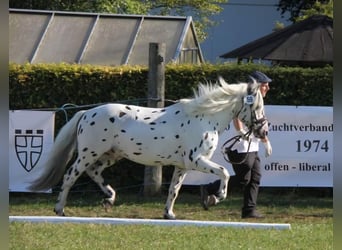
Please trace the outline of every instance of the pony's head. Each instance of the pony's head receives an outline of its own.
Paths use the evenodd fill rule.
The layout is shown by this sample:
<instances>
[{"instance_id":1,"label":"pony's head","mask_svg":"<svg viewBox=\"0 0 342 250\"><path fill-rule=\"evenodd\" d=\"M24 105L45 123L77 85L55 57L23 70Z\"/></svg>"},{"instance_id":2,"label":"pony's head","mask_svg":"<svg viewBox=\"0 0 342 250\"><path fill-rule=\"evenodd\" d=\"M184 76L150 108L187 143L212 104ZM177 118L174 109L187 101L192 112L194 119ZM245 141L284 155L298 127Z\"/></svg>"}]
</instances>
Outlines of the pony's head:
<instances>
[{"instance_id":1,"label":"pony's head","mask_svg":"<svg viewBox=\"0 0 342 250\"><path fill-rule=\"evenodd\" d=\"M267 136L268 132L268 122L265 116L264 108L264 104L262 95L259 89L260 86L261 85L254 80L253 82L246 84L247 88L246 89L245 94L242 98L242 106L236 115L253 133L255 137L263 139Z\"/></svg>"},{"instance_id":2,"label":"pony's head","mask_svg":"<svg viewBox=\"0 0 342 250\"><path fill-rule=\"evenodd\" d=\"M209 114L229 112L231 115L230 119L238 117L254 134L256 137L263 138L267 135L268 125L266 118L264 116L264 106L262 94L259 89L260 85L255 80L251 83L229 84L219 75L217 84L213 85L209 84L206 85L200 84L197 91L194 90L195 98L191 99L181 99L180 101L183 105L184 111L189 114Z\"/></svg>"}]
</instances>

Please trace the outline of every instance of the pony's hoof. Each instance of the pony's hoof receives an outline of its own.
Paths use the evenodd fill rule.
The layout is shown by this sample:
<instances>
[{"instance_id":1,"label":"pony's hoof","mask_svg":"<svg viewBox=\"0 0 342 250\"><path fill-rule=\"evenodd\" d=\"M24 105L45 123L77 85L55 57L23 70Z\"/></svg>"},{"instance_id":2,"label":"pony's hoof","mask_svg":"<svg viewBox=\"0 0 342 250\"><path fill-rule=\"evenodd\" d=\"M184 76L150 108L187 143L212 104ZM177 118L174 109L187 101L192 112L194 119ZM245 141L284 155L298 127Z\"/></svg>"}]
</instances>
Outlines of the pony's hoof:
<instances>
[{"instance_id":1,"label":"pony's hoof","mask_svg":"<svg viewBox=\"0 0 342 250\"><path fill-rule=\"evenodd\" d=\"M57 211L55 208L54 211L57 216L65 216L65 214L63 210L61 211Z\"/></svg>"},{"instance_id":2,"label":"pony's hoof","mask_svg":"<svg viewBox=\"0 0 342 250\"><path fill-rule=\"evenodd\" d=\"M171 220L175 220L176 219L175 215L172 215L164 214L163 218L166 219Z\"/></svg>"},{"instance_id":3,"label":"pony's hoof","mask_svg":"<svg viewBox=\"0 0 342 250\"><path fill-rule=\"evenodd\" d=\"M104 208L107 213L108 211L108 210L112 208L113 204L113 202L108 199L104 199L102 203L102 205Z\"/></svg>"}]
</instances>

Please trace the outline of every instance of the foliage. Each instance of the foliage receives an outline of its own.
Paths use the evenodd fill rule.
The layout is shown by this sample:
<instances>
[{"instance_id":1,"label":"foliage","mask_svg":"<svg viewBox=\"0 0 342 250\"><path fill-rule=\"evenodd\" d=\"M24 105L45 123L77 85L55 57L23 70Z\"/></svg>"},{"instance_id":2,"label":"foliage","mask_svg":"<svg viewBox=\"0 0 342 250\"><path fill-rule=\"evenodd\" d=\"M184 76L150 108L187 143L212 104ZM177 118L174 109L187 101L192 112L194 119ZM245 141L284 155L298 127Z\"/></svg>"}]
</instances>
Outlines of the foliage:
<instances>
[{"instance_id":1,"label":"foliage","mask_svg":"<svg viewBox=\"0 0 342 250\"><path fill-rule=\"evenodd\" d=\"M32 0L28 1L16 0L10 0L9 3L10 8L38 9L43 10L73 11L84 12L106 13L125 14L136 14L145 15L149 14L158 15L170 15L193 16L198 38L202 42L206 37L207 29L216 24L217 23L210 19L212 15L219 14L222 10L220 4L229 2L226 0L194 0L190 1L176 0L142 0L100 0L96 1L82 0L68 1L70 0Z\"/></svg>"},{"instance_id":2,"label":"foliage","mask_svg":"<svg viewBox=\"0 0 342 250\"><path fill-rule=\"evenodd\" d=\"M290 13L290 17L288 20L295 22L302 20L312 15L319 14L327 15L328 16L332 18L333 18L333 0L279 0L277 11L281 11L281 15L284 15L284 13L288 12Z\"/></svg>"},{"instance_id":3,"label":"foliage","mask_svg":"<svg viewBox=\"0 0 342 250\"><path fill-rule=\"evenodd\" d=\"M9 68L9 87L10 109L58 108L67 103L71 103L79 105L85 105L147 98L147 83L148 71L147 67L137 66L120 66L116 67L69 64L26 64L22 65L10 63ZM193 90L199 82L215 81L220 74L230 83L241 81L248 81L248 74L255 70L261 70L273 79L271 90L266 98L266 103L274 105L301 105L332 106L332 79L333 68L329 66L321 68L281 67L282 66L270 67L264 65L229 63L225 64L210 64L194 65L186 64L182 65L170 64L166 65L165 85L165 99L176 100L193 96Z\"/></svg>"},{"instance_id":4,"label":"foliage","mask_svg":"<svg viewBox=\"0 0 342 250\"><path fill-rule=\"evenodd\" d=\"M274 26L273 31L277 31L283 29L285 26L285 24L281 22L277 21L276 20L275 27Z\"/></svg>"},{"instance_id":5,"label":"foliage","mask_svg":"<svg viewBox=\"0 0 342 250\"><path fill-rule=\"evenodd\" d=\"M139 66L133 67L122 66L118 67L96 66L60 63L62 64L26 64L22 65L16 64L10 64L10 70L11 86L10 95L12 98L12 104L16 104L14 108L22 108L31 106L31 108L57 108L67 103L73 103L79 105L85 105L97 103L103 103L135 98L138 96L146 96L146 89L147 69ZM28 102L34 104L28 106Z\"/></svg>"},{"instance_id":6,"label":"foliage","mask_svg":"<svg viewBox=\"0 0 342 250\"><path fill-rule=\"evenodd\" d=\"M168 15L177 15L186 16L191 15L194 19L197 36L201 42L207 38L207 29L217 24L217 23L210 19L213 15L220 13L223 9L220 4L229 2L226 0L194 0L190 1L176 0L161 0L159 1L152 1L151 9L153 14Z\"/></svg>"},{"instance_id":7,"label":"foliage","mask_svg":"<svg viewBox=\"0 0 342 250\"><path fill-rule=\"evenodd\" d=\"M81 0L75 0L71 1L67 0L31 0L27 1L17 0L9 0L9 8L30 9L48 10L63 11L77 11L92 12L107 13L130 14L147 14L148 10L149 4L144 4L143 5L144 1L131 0L99 0L95 1Z\"/></svg>"},{"instance_id":8,"label":"foliage","mask_svg":"<svg viewBox=\"0 0 342 250\"><path fill-rule=\"evenodd\" d=\"M318 1L316 1L312 7L313 8L307 9L302 11L302 15L298 16L295 20L296 22L301 21L311 16L319 14L320 15L325 15L331 18L333 18L333 0L329 0L328 3L322 3Z\"/></svg>"}]
</instances>

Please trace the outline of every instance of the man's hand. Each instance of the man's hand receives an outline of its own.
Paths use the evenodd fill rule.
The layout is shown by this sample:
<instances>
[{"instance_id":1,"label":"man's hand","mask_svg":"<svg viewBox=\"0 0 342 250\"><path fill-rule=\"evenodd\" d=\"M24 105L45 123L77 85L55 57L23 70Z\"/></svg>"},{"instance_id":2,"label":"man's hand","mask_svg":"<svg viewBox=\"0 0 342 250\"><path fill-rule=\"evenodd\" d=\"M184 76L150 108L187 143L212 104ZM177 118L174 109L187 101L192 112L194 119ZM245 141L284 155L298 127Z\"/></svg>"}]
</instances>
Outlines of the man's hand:
<instances>
[{"instance_id":1,"label":"man's hand","mask_svg":"<svg viewBox=\"0 0 342 250\"><path fill-rule=\"evenodd\" d=\"M238 131L238 132L241 136L242 139L248 141L250 140L249 135L250 134L246 134L249 132L245 131L243 128Z\"/></svg>"},{"instance_id":2,"label":"man's hand","mask_svg":"<svg viewBox=\"0 0 342 250\"><path fill-rule=\"evenodd\" d=\"M269 140L268 140L264 142L263 143L265 147L265 157L269 157L272 153L272 148L271 144Z\"/></svg>"}]
</instances>

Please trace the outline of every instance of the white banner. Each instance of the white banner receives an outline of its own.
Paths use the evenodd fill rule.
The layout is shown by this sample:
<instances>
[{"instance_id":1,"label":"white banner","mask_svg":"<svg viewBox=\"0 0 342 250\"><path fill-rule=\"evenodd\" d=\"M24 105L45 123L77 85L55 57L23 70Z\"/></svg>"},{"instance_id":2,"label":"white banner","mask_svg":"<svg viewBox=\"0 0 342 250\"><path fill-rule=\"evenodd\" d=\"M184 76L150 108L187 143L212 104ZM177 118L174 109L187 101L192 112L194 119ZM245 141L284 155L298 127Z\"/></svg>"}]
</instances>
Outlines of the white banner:
<instances>
[{"instance_id":1,"label":"white banner","mask_svg":"<svg viewBox=\"0 0 342 250\"><path fill-rule=\"evenodd\" d=\"M48 111L30 111L18 110L9 112L9 191L24 192L28 192L27 187L32 180L36 178L40 170L39 162L40 163L45 161L45 158L49 153L53 144L54 136L54 112Z\"/></svg>"},{"instance_id":2,"label":"white banner","mask_svg":"<svg viewBox=\"0 0 342 250\"><path fill-rule=\"evenodd\" d=\"M299 106L284 106L266 105L266 115L270 123L270 129L269 136L273 150L272 156L264 158L265 147L260 143L259 155L261 159L261 165L262 173L261 186L286 187L291 187L295 186L304 187L333 187L333 107ZM219 144L212 159L213 161L226 167L231 175L235 174L230 164L225 161L221 152L221 147L224 142L236 134L231 123L231 129L226 130L220 137ZM218 179L217 176L210 174L205 174L195 171L190 171L185 179L184 184L194 185L205 184Z\"/></svg>"}]
</instances>

